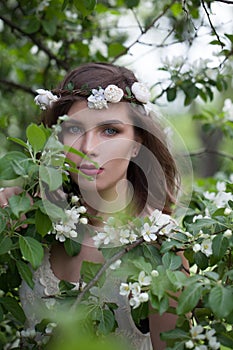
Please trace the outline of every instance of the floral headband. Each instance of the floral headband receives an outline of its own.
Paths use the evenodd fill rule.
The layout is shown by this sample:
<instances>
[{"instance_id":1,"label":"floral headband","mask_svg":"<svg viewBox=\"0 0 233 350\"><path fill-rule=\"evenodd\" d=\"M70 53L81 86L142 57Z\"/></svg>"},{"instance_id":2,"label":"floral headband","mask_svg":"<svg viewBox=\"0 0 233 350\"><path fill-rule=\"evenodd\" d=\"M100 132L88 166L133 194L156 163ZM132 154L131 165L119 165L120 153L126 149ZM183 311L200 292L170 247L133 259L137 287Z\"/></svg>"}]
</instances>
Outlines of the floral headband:
<instances>
[{"instance_id":1,"label":"floral headband","mask_svg":"<svg viewBox=\"0 0 233 350\"><path fill-rule=\"evenodd\" d=\"M91 94L88 96L89 91L83 89L77 90L54 90L55 96L50 90L39 89L35 91L39 94L34 99L36 104L40 106L40 109L45 110L50 107L51 107L53 103L59 100L60 96L66 94L66 95L70 94L74 95L87 96L88 107L91 109L97 109L108 108L108 103L117 103L123 100L130 102L134 102L138 103L147 104L150 99L150 93L147 87L142 83L138 82L134 82L130 89L126 87L127 95L125 95L123 90L117 86L112 84L107 86L105 89L101 88L101 87L91 90Z\"/></svg>"}]
</instances>

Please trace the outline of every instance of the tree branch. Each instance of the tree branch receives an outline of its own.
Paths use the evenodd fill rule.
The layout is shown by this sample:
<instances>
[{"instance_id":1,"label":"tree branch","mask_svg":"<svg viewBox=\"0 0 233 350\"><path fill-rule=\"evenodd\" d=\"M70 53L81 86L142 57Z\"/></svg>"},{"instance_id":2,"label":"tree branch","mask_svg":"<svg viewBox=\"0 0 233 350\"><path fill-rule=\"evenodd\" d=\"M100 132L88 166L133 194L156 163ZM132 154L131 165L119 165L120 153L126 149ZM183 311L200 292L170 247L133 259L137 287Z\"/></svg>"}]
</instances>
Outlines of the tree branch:
<instances>
[{"instance_id":1,"label":"tree branch","mask_svg":"<svg viewBox=\"0 0 233 350\"><path fill-rule=\"evenodd\" d=\"M33 35L24 31L10 20L1 15L0 14L0 19L13 30L15 30L27 37L41 50L46 53L50 60L53 59L57 64L59 66L65 69L66 71L69 68L67 63L63 61L58 59L56 55L55 55L39 40Z\"/></svg>"},{"instance_id":2,"label":"tree branch","mask_svg":"<svg viewBox=\"0 0 233 350\"><path fill-rule=\"evenodd\" d=\"M74 310L82 299L85 294L90 288L94 286L101 276L109 267L112 264L117 260L136 247L144 242L143 236L138 239L130 245L126 246L125 248L118 252L106 261L97 273L93 279L89 282L78 296L71 309Z\"/></svg>"},{"instance_id":3,"label":"tree branch","mask_svg":"<svg viewBox=\"0 0 233 350\"><path fill-rule=\"evenodd\" d=\"M214 1L228 4L233 5L233 1L227 0L216 0Z\"/></svg>"},{"instance_id":4,"label":"tree branch","mask_svg":"<svg viewBox=\"0 0 233 350\"><path fill-rule=\"evenodd\" d=\"M204 154L208 153L211 154L215 154L220 156L223 157L233 160L233 156L224 152L222 152L217 150L203 149L198 151L192 152L191 152L187 154L184 155L185 157L190 156L190 157L201 156Z\"/></svg>"},{"instance_id":5,"label":"tree branch","mask_svg":"<svg viewBox=\"0 0 233 350\"><path fill-rule=\"evenodd\" d=\"M154 19L144 30L141 26L141 24L139 27L141 31L140 35L138 36L136 40L135 40L118 55L114 57L114 59L110 62L113 63L119 58L126 54L133 46L140 42L141 37L145 34L146 34L148 30L152 28L159 19L165 15L165 14L169 9L172 5L172 4L176 2L176 0L172 0L170 4L165 6L162 12L155 18Z\"/></svg>"},{"instance_id":6,"label":"tree branch","mask_svg":"<svg viewBox=\"0 0 233 350\"><path fill-rule=\"evenodd\" d=\"M26 86L10 81L9 81L5 79L0 79L0 84L5 85L11 87L15 89L21 90L30 94L34 96L36 96L36 92L30 88Z\"/></svg>"},{"instance_id":7,"label":"tree branch","mask_svg":"<svg viewBox=\"0 0 233 350\"><path fill-rule=\"evenodd\" d=\"M221 40L212 22L210 18L210 15L205 5L205 4L204 0L201 0L201 3L204 10L207 16L208 20L208 21L213 32L216 37L222 48L223 50L223 45Z\"/></svg>"}]
</instances>

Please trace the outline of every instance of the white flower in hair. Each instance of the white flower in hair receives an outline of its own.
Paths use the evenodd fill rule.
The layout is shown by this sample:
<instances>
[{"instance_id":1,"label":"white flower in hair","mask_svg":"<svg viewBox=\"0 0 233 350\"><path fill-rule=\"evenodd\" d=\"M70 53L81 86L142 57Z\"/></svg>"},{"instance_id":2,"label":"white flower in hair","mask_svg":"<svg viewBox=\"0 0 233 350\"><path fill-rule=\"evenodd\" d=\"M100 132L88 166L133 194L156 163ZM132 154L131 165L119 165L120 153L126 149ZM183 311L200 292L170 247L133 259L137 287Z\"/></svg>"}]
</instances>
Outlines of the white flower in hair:
<instances>
[{"instance_id":1,"label":"white flower in hair","mask_svg":"<svg viewBox=\"0 0 233 350\"><path fill-rule=\"evenodd\" d=\"M88 107L91 109L97 109L108 108L106 99L105 98L104 93L104 89L100 88L98 89L92 89L92 94L87 98L88 102Z\"/></svg>"},{"instance_id":2,"label":"white flower in hair","mask_svg":"<svg viewBox=\"0 0 233 350\"><path fill-rule=\"evenodd\" d=\"M149 102L150 98L150 92L148 88L142 83L138 82L134 82L131 88L131 90L137 100L142 103L146 103Z\"/></svg>"},{"instance_id":3,"label":"white flower in hair","mask_svg":"<svg viewBox=\"0 0 233 350\"><path fill-rule=\"evenodd\" d=\"M35 98L34 100L37 105L39 105L40 109L45 110L49 107L51 107L54 101L55 103L58 99L59 98L55 95L53 95L51 91L42 89L35 90L38 94Z\"/></svg>"},{"instance_id":4,"label":"white flower in hair","mask_svg":"<svg viewBox=\"0 0 233 350\"><path fill-rule=\"evenodd\" d=\"M115 103L119 103L122 98L124 94L123 90L115 85L111 84L112 85L109 85L105 88L104 93L105 98L108 102Z\"/></svg>"}]
</instances>

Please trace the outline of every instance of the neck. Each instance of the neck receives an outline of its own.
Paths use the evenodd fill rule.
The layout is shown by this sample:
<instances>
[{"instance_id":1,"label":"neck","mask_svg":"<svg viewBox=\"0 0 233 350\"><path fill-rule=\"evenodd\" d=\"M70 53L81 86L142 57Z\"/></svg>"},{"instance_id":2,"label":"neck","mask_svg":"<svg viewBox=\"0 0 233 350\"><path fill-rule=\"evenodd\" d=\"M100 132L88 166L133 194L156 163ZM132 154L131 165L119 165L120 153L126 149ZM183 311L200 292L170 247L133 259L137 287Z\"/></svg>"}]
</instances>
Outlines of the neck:
<instances>
[{"instance_id":1,"label":"neck","mask_svg":"<svg viewBox=\"0 0 233 350\"><path fill-rule=\"evenodd\" d=\"M133 192L129 186L127 181L121 181L121 183L114 189L97 192L89 191L82 191L82 195L89 214L93 216L102 218L102 221L107 219L109 216L113 216L115 212L116 213L125 210L131 202L133 197Z\"/></svg>"}]
</instances>

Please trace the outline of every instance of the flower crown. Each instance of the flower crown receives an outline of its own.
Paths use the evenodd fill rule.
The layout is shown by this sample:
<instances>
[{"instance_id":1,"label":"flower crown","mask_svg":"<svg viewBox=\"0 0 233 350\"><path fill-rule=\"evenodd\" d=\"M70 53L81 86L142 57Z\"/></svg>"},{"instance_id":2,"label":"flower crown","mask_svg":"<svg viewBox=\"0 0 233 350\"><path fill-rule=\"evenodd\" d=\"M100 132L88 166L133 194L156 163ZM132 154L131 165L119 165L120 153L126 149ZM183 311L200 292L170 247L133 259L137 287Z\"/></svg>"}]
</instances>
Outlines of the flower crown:
<instances>
[{"instance_id":1,"label":"flower crown","mask_svg":"<svg viewBox=\"0 0 233 350\"><path fill-rule=\"evenodd\" d=\"M90 90L82 89L77 90L73 90L69 89L65 90L57 89L59 90L53 90L54 94L50 90L39 89L35 91L39 94L34 99L36 104L39 105L40 109L45 110L50 107L51 107L53 103L59 100L62 95L77 95L87 97L87 104L90 109L99 109L108 108L108 103L117 103L123 100L129 102L133 102L137 103L144 104L148 103L150 99L150 93L148 88L142 83L138 82L134 82L131 87L131 91L129 88L126 88L127 94L124 94L123 90L117 86L112 84L108 85L105 89L101 88L101 87Z\"/></svg>"}]
</instances>

